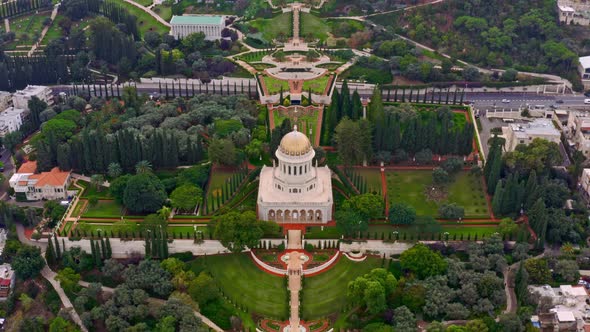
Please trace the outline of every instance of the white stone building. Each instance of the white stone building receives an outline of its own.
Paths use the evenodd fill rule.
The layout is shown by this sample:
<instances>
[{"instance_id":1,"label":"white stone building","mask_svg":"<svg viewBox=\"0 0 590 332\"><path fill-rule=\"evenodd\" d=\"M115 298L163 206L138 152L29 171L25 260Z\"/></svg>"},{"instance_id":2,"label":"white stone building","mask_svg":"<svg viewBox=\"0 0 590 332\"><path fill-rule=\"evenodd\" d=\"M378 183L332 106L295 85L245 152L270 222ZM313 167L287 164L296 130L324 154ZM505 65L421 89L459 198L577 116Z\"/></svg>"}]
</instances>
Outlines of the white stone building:
<instances>
[{"instance_id":1,"label":"white stone building","mask_svg":"<svg viewBox=\"0 0 590 332\"><path fill-rule=\"evenodd\" d=\"M32 97L36 97L45 102L49 105L53 105L53 99L52 90L48 87L44 86L28 85L25 89L17 91L13 94L12 98L13 102L13 106L16 108L28 110L28 101L32 99Z\"/></svg>"},{"instance_id":2,"label":"white stone building","mask_svg":"<svg viewBox=\"0 0 590 332\"><path fill-rule=\"evenodd\" d=\"M563 24L590 25L590 2L586 0L557 0L557 6L559 22Z\"/></svg>"},{"instance_id":3,"label":"white stone building","mask_svg":"<svg viewBox=\"0 0 590 332\"><path fill-rule=\"evenodd\" d=\"M541 118L525 124L511 124L506 127L502 127L502 136L506 139L505 146L505 151L514 151L517 145L522 144L527 145L537 138L543 139L560 144L561 133L555 127L550 119Z\"/></svg>"},{"instance_id":4,"label":"white stone building","mask_svg":"<svg viewBox=\"0 0 590 332\"><path fill-rule=\"evenodd\" d=\"M562 129L568 141L570 147L583 153L585 157L590 157L590 114L586 112L576 112L570 111L568 115L567 125Z\"/></svg>"},{"instance_id":5,"label":"white stone building","mask_svg":"<svg viewBox=\"0 0 590 332\"><path fill-rule=\"evenodd\" d=\"M37 167L36 162L30 161L23 164L15 174L13 174L9 181L10 187L14 189L17 199L31 201L46 199L49 200L60 200L67 199L68 195L68 187L71 181L71 171L62 171L56 167L48 172L35 173Z\"/></svg>"},{"instance_id":6,"label":"white stone building","mask_svg":"<svg viewBox=\"0 0 590 332\"><path fill-rule=\"evenodd\" d=\"M272 167L263 167L260 174L260 182L257 202L258 214L260 220L275 221L279 223L314 223L325 224L332 220L333 198L331 180L331 171L327 166L323 167L313 166L313 160L315 152L307 136L295 129L283 137L275 154L279 164Z\"/></svg>"},{"instance_id":7,"label":"white stone building","mask_svg":"<svg viewBox=\"0 0 590 332\"><path fill-rule=\"evenodd\" d=\"M218 40L222 38L221 33L225 26L225 16L201 15L186 15L178 16L174 15L171 20L170 23L172 27L170 34L176 38L174 39L181 39L193 33L204 32L206 40Z\"/></svg>"},{"instance_id":8,"label":"white stone building","mask_svg":"<svg viewBox=\"0 0 590 332\"><path fill-rule=\"evenodd\" d=\"M0 137L3 137L7 134L18 130L21 126L25 119L28 115L29 111L12 107L9 107L0 113Z\"/></svg>"}]
</instances>

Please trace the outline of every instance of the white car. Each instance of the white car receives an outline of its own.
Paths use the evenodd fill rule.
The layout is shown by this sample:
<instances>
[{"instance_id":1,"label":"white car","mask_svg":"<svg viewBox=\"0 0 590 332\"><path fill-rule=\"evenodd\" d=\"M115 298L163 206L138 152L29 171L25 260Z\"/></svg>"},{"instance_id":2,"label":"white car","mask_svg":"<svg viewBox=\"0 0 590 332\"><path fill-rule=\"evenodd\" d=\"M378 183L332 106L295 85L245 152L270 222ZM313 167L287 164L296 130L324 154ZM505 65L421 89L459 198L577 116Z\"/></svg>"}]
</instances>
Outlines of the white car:
<instances>
[{"instance_id":1,"label":"white car","mask_svg":"<svg viewBox=\"0 0 590 332\"><path fill-rule=\"evenodd\" d=\"M502 99L502 103L509 103L512 102L508 99Z\"/></svg>"},{"instance_id":2,"label":"white car","mask_svg":"<svg viewBox=\"0 0 590 332\"><path fill-rule=\"evenodd\" d=\"M584 104L590 104L590 99L584 99Z\"/></svg>"}]
</instances>

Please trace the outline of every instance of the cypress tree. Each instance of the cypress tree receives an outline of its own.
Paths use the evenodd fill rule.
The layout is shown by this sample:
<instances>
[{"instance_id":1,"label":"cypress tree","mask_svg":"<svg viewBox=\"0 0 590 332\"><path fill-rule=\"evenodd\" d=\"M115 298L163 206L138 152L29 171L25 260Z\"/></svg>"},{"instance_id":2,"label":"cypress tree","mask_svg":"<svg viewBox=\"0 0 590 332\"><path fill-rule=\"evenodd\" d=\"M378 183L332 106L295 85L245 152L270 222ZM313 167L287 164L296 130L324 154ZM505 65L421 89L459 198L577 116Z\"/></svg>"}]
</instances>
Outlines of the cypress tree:
<instances>
[{"instance_id":1,"label":"cypress tree","mask_svg":"<svg viewBox=\"0 0 590 332\"><path fill-rule=\"evenodd\" d=\"M152 232L148 232L150 233L151 247L151 251L152 257L154 257L158 256L158 250L159 244L158 242L159 240L156 233L155 235L153 231Z\"/></svg>"},{"instance_id":2,"label":"cypress tree","mask_svg":"<svg viewBox=\"0 0 590 332\"><path fill-rule=\"evenodd\" d=\"M56 261L55 256L55 251L53 245L53 241L49 240L48 242L48 246L46 251L45 256L47 262L50 266L54 265Z\"/></svg>"},{"instance_id":3,"label":"cypress tree","mask_svg":"<svg viewBox=\"0 0 590 332\"><path fill-rule=\"evenodd\" d=\"M110 241L110 240L107 236L106 241L106 254L107 254L106 258L108 259L112 258L112 251Z\"/></svg>"},{"instance_id":4,"label":"cypress tree","mask_svg":"<svg viewBox=\"0 0 590 332\"><path fill-rule=\"evenodd\" d=\"M104 238L101 237L100 240L101 250L101 254L103 259L107 259L107 254L106 247L105 243Z\"/></svg>"},{"instance_id":5,"label":"cypress tree","mask_svg":"<svg viewBox=\"0 0 590 332\"><path fill-rule=\"evenodd\" d=\"M503 181L499 180L496 185L496 186L492 202L492 207L493 211L496 216L503 215L502 207L502 203L504 195L504 191L502 187L502 182Z\"/></svg>"},{"instance_id":6,"label":"cypress tree","mask_svg":"<svg viewBox=\"0 0 590 332\"><path fill-rule=\"evenodd\" d=\"M150 235L149 237L150 232L148 232L145 237L145 255L146 257L150 257L151 255L151 250Z\"/></svg>"},{"instance_id":7,"label":"cypress tree","mask_svg":"<svg viewBox=\"0 0 590 332\"><path fill-rule=\"evenodd\" d=\"M487 184L488 184L488 194L493 194L495 188L492 184L497 182L500 178L501 167L502 165L502 160L500 155L497 155L493 161L493 163L490 172Z\"/></svg>"},{"instance_id":8,"label":"cypress tree","mask_svg":"<svg viewBox=\"0 0 590 332\"><path fill-rule=\"evenodd\" d=\"M528 296L528 281L529 277L528 273L524 268L522 261L521 261L517 272L515 276L515 291L517 299L519 304L525 303Z\"/></svg>"},{"instance_id":9,"label":"cypress tree","mask_svg":"<svg viewBox=\"0 0 590 332\"><path fill-rule=\"evenodd\" d=\"M61 259L61 251L57 236L54 237L55 245L55 255L56 259ZM65 250L65 244L64 246L64 252Z\"/></svg>"}]
</instances>

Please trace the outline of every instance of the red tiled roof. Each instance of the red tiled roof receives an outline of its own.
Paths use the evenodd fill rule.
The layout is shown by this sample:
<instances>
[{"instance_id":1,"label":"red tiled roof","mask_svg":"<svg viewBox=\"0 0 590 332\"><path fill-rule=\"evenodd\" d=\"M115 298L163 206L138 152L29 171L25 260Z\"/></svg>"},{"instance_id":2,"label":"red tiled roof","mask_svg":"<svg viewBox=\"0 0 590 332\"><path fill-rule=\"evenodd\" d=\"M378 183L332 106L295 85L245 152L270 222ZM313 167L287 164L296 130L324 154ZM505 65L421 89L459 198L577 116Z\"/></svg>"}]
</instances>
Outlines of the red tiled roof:
<instances>
[{"instance_id":1,"label":"red tiled roof","mask_svg":"<svg viewBox=\"0 0 590 332\"><path fill-rule=\"evenodd\" d=\"M9 279L0 278L0 286L9 286L11 284L11 280Z\"/></svg>"},{"instance_id":2,"label":"red tiled roof","mask_svg":"<svg viewBox=\"0 0 590 332\"><path fill-rule=\"evenodd\" d=\"M36 179L38 180L34 187L43 187L47 185L52 186L64 186L71 172L65 172L61 171L58 167L54 167L50 172L45 172L38 174L34 174L29 177L29 179Z\"/></svg>"},{"instance_id":3,"label":"red tiled roof","mask_svg":"<svg viewBox=\"0 0 590 332\"><path fill-rule=\"evenodd\" d=\"M17 173L35 173L35 172L37 168L37 162L35 161L28 161L24 163L23 163L19 169L18 169Z\"/></svg>"}]
</instances>

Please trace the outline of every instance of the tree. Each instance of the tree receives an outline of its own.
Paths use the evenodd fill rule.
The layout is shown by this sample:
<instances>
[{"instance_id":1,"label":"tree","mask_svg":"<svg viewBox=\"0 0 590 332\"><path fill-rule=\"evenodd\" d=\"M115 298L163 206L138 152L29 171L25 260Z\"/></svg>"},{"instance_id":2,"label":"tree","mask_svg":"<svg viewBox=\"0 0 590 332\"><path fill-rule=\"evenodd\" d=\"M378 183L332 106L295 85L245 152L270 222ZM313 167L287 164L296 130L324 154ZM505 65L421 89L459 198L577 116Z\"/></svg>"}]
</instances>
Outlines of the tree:
<instances>
[{"instance_id":1,"label":"tree","mask_svg":"<svg viewBox=\"0 0 590 332\"><path fill-rule=\"evenodd\" d=\"M554 270L556 275L559 279L569 283L571 283L579 278L579 267L576 261L563 259L558 261L556 265Z\"/></svg>"},{"instance_id":2,"label":"tree","mask_svg":"<svg viewBox=\"0 0 590 332\"><path fill-rule=\"evenodd\" d=\"M17 277L24 280L30 279L38 276L41 270L45 264L45 261L41 255L41 252L39 248L26 245L23 245L17 252L15 256L12 261L12 267L14 270Z\"/></svg>"},{"instance_id":3,"label":"tree","mask_svg":"<svg viewBox=\"0 0 590 332\"><path fill-rule=\"evenodd\" d=\"M79 331L77 327L72 323L59 316L56 316L51 322L49 326L49 332L74 332Z\"/></svg>"},{"instance_id":4,"label":"tree","mask_svg":"<svg viewBox=\"0 0 590 332\"><path fill-rule=\"evenodd\" d=\"M90 183L93 188L98 192L101 192L102 190L103 184L105 180L103 175L101 174L95 174L91 176L91 180Z\"/></svg>"},{"instance_id":5,"label":"tree","mask_svg":"<svg viewBox=\"0 0 590 332\"><path fill-rule=\"evenodd\" d=\"M214 231L214 236L219 239L222 244L232 252L240 252L246 248L253 248L258 244L264 233L264 232L259 223L254 212L250 211L241 213L234 211L213 218L212 222L215 226Z\"/></svg>"},{"instance_id":6,"label":"tree","mask_svg":"<svg viewBox=\"0 0 590 332\"><path fill-rule=\"evenodd\" d=\"M150 173L143 173L129 177L127 185L124 191L123 198L124 205L133 213L149 213L157 211L162 206L166 199L166 193L164 187L159 179L154 175Z\"/></svg>"},{"instance_id":7,"label":"tree","mask_svg":"<svg viewBox=\"0 0 590 332\"><path fill-rule=\"evenodd\" d=\"M498 231L501 235L506 236L513 234L518 230L518 226L515 222L515 221L510 218L503 218L498 226Z\"/></svg>"},{"instance_id":8,"label":"tree","mask_svg":"<svg viewBox=\"0 0 590 332\"><path fill-rule=\"evenodd\" d=\"M108 174L112 179L119 177L123 172L123 171L119 163L113 162L108 165Z\"/></svg>"},{"instance_id":9,"label":"tree","mask_svg":"<svg viewBox=\"0 0 590 332\"><path fill-rule=\"evenodd\" d=\"M401 202L396 202L391 205L389 213L389 219L392 224L399 225L412 225L416 220L416 211L413 207Z\"/></svg>"},{"instance_id":10,"label":"tree","mask_svg":"<svg viewBox=\"0 0 590 332\"><path fill-rule=\"evenodd\" d=\"M370 314L376 314L381 312L387 308L386 299L395 289L397 285L397 281L393 275L384 269L373 269L371 272L355 279L348 284L347 298L353 303L365 307Z\"/></svg>"},{"instance_id":11,"label":"tree","mask_svg":"<svg viewBox=\"0 0 590 332\"><path fill-rule=\"evenodd\" d=\"M343 163L348 166L359 164L366 160L370 159L370 152L372 151L371 142L371 133L370 124L365 120L354 121L346 117L339 122L335 129L333 138L338 150L338 153Z\"/></svg>"},{"instance_id":12,"label":"tree","mask_svg":"<svg viewBox=\"0 0 590 332\"><path fill-rule=\"evenodd\" d=\"M430 276L433 276L441 274L445 272L447 267L447 263L443 258L441 254L433 251L423 244L420 243L402 253L400 257L400 263L402 268L410 271L420 279L424 279Z\"/></svg>"},{"instance_id":13,"label":"tree","mask_svg":"<svg viewBox=\"0 0 590 332\"><path fill-rule=\"evenodd\" d=\"M189 285L188 292L194 301L196 301L201 307L205 307L207 303L217 300L220 296L219 291L214 279L209 275L207 273L201 272L195 279L191 281Z\"/></svg>"},{"instance_id":14,"label":"tree","mask_svg":"<svg viewBox=\"0 0 590 332\"><path fill-rule=\"evenodd\" d=\"M529 276L530 282L533 284L546 284L552 281L551 272L547 263L546 259L540 258L538 259L530 259L525 262L524 266Z\"/></svg>"},{"instance_id":15,"label":"tree","mask_svg":"<svg viewBox=\"0 0 590 332\"><path fill-rule=\"evenodd\" d=\"M171 193L170 198L171 203L173 207L185 211L192 211L196 205L201 203L202 201L203 192L201 188L194 185L189 184L185 184L178 187Z\"/></svg>"},{"instance_id":16,"label":"tree","mask_svg":"<svg viewBox=\"0 0 590 332\"><path fill-rule=\"evenodd\" d=\"M517 80L518 75L518 71L514 70L516 69L508 68L510 69L505 70L502 75L502 80L506 82L512 82Z\"/></svg>"},{"instance_id":17,"label":"tree","mask_svg":"<svg viewBox=\"0 0 590 332\"><path fill-rule=\"evenodd\" d=\"M508 314L503 314L499 316L499 324L504 332L521 332L525 329L524 328L520 319L516 314L512 313L506 313Z\"/></svg>"},{"instance_id":18,"label":"tree","mask_svg":"<svg viewBox=\"0 0 590 332\"><path fill-rule=\"evenodd\" d=\"M58 272L55 278L55 280L59 281L61 286L65 291L69 293L73 293L77 291L80 287L78 283L81 277L79 273L76 273L71 267L66 267Z\"/></svg>"},{"instance_id":19,"label":"tree","mask_svg":"<svg viewBox=\"0 0 590 332\"><path fill-rule=\"evenodd\" d=\"M341 232L346 236L349 237L353 236L359 232L365 231L368 227L368 220L364 218L358 211L349 209L348 210L340 209L335 212L334 217L336 221L336 225Z\"/></svg>"},{"instance_id":20,"label":"tree","mask_svg":"<svg viewBox=\"0 0 590 332\"><path fill-rule=\"evenodd\" d=\"M123 274L125 281L125 285L132 289L140 289L152 292L162 297L166 297L173 291L173 286L170 280L170 274L159 266L161 265L155 260L143 260L137 265L129 265Z\"/></svg>"},{"instance_id":21,"label":"tree","mask_svg":"<svg viewBox=\"0 0 590 332\"><path fill-rule=\"evenodd\" d=\"M432 153L430 149L423 149L415 154L415 159L418 164L427 164L431 162L432 160Z\"/></svg>"},{"instance_id":22,"label":"tree","mask_svg":"<svg viewBox=\"0 0 590 332\"><path fill-rule=\"evenodd\" d=\"M441 218L448 219L456 219L463 218L465 213L464 212L464 208L455 204L456 203L444 203L439 207L438 212Z\"/></svg>"},{"instance_id":23,"label":"tree","mask_svg":"<svg viewBox=\"0 0 590 332\"><path fill-rule=\"evenodd\" d=\"M150 162L146 160L140 160L135 166L136 174L142 174L151 173L152 171L152 166Z\"/></svg>"},{"instance_id":24,"label":"tree","mask_svg":"<svg viewBox=\"0 0 590 332\"><path fill-rule=\"evenodd\" d=\"M394 310L394 330L397 332L413 332L417 331L416 323L416 319L412 312L405 306L401 306Z\"/></svg>"},{"instance_id":25,"label":"tree","mask_svg":"<svg viewBox=\"0 0 590 332\"><path fill-rule=\"evenodd\" d=\"M210 140L208 152L209 158L213 163L219 164L227 166L234 166L238 164L239 160L238 161L237 151L233 142L229 139L219 139L215 138Z\"/></svg>"},{"instance_id":26,"label":"tree","mask_svg":"<svg viewBox=\"0 0 590 332\"><path fill-rule=\"evenodd\" d=\"M120 176L114 179L110 184L109 190L111 194L115 199L118 203L123 203L124 199L125 190L126 190L128 182L132 175L126 174L127 175Z\"/></svg>"},{"instance_id":27,"label":"tree","mask_svg":"<svg viewBox=\"0 0 590 332\"><path fill-rule=\"evenodd\" d=\"M377 219L383 216L384 204L382 197L379 195L368 193L366 194L356 195L344 201L342 205L342 209L351 209L357 211L365 220Z\"/></svg>"},{"instance_id":28,"label":"tree","mask_svg":"<svg viewBox=\"0 0 590 332\"><path fill-rule=\"evenodd\" d=\"M441 168L436 168L432 173L433 184L438 186L442 186L449 183L451 179L448 173L448 172Z\"/></svg>"}]
</instances>

